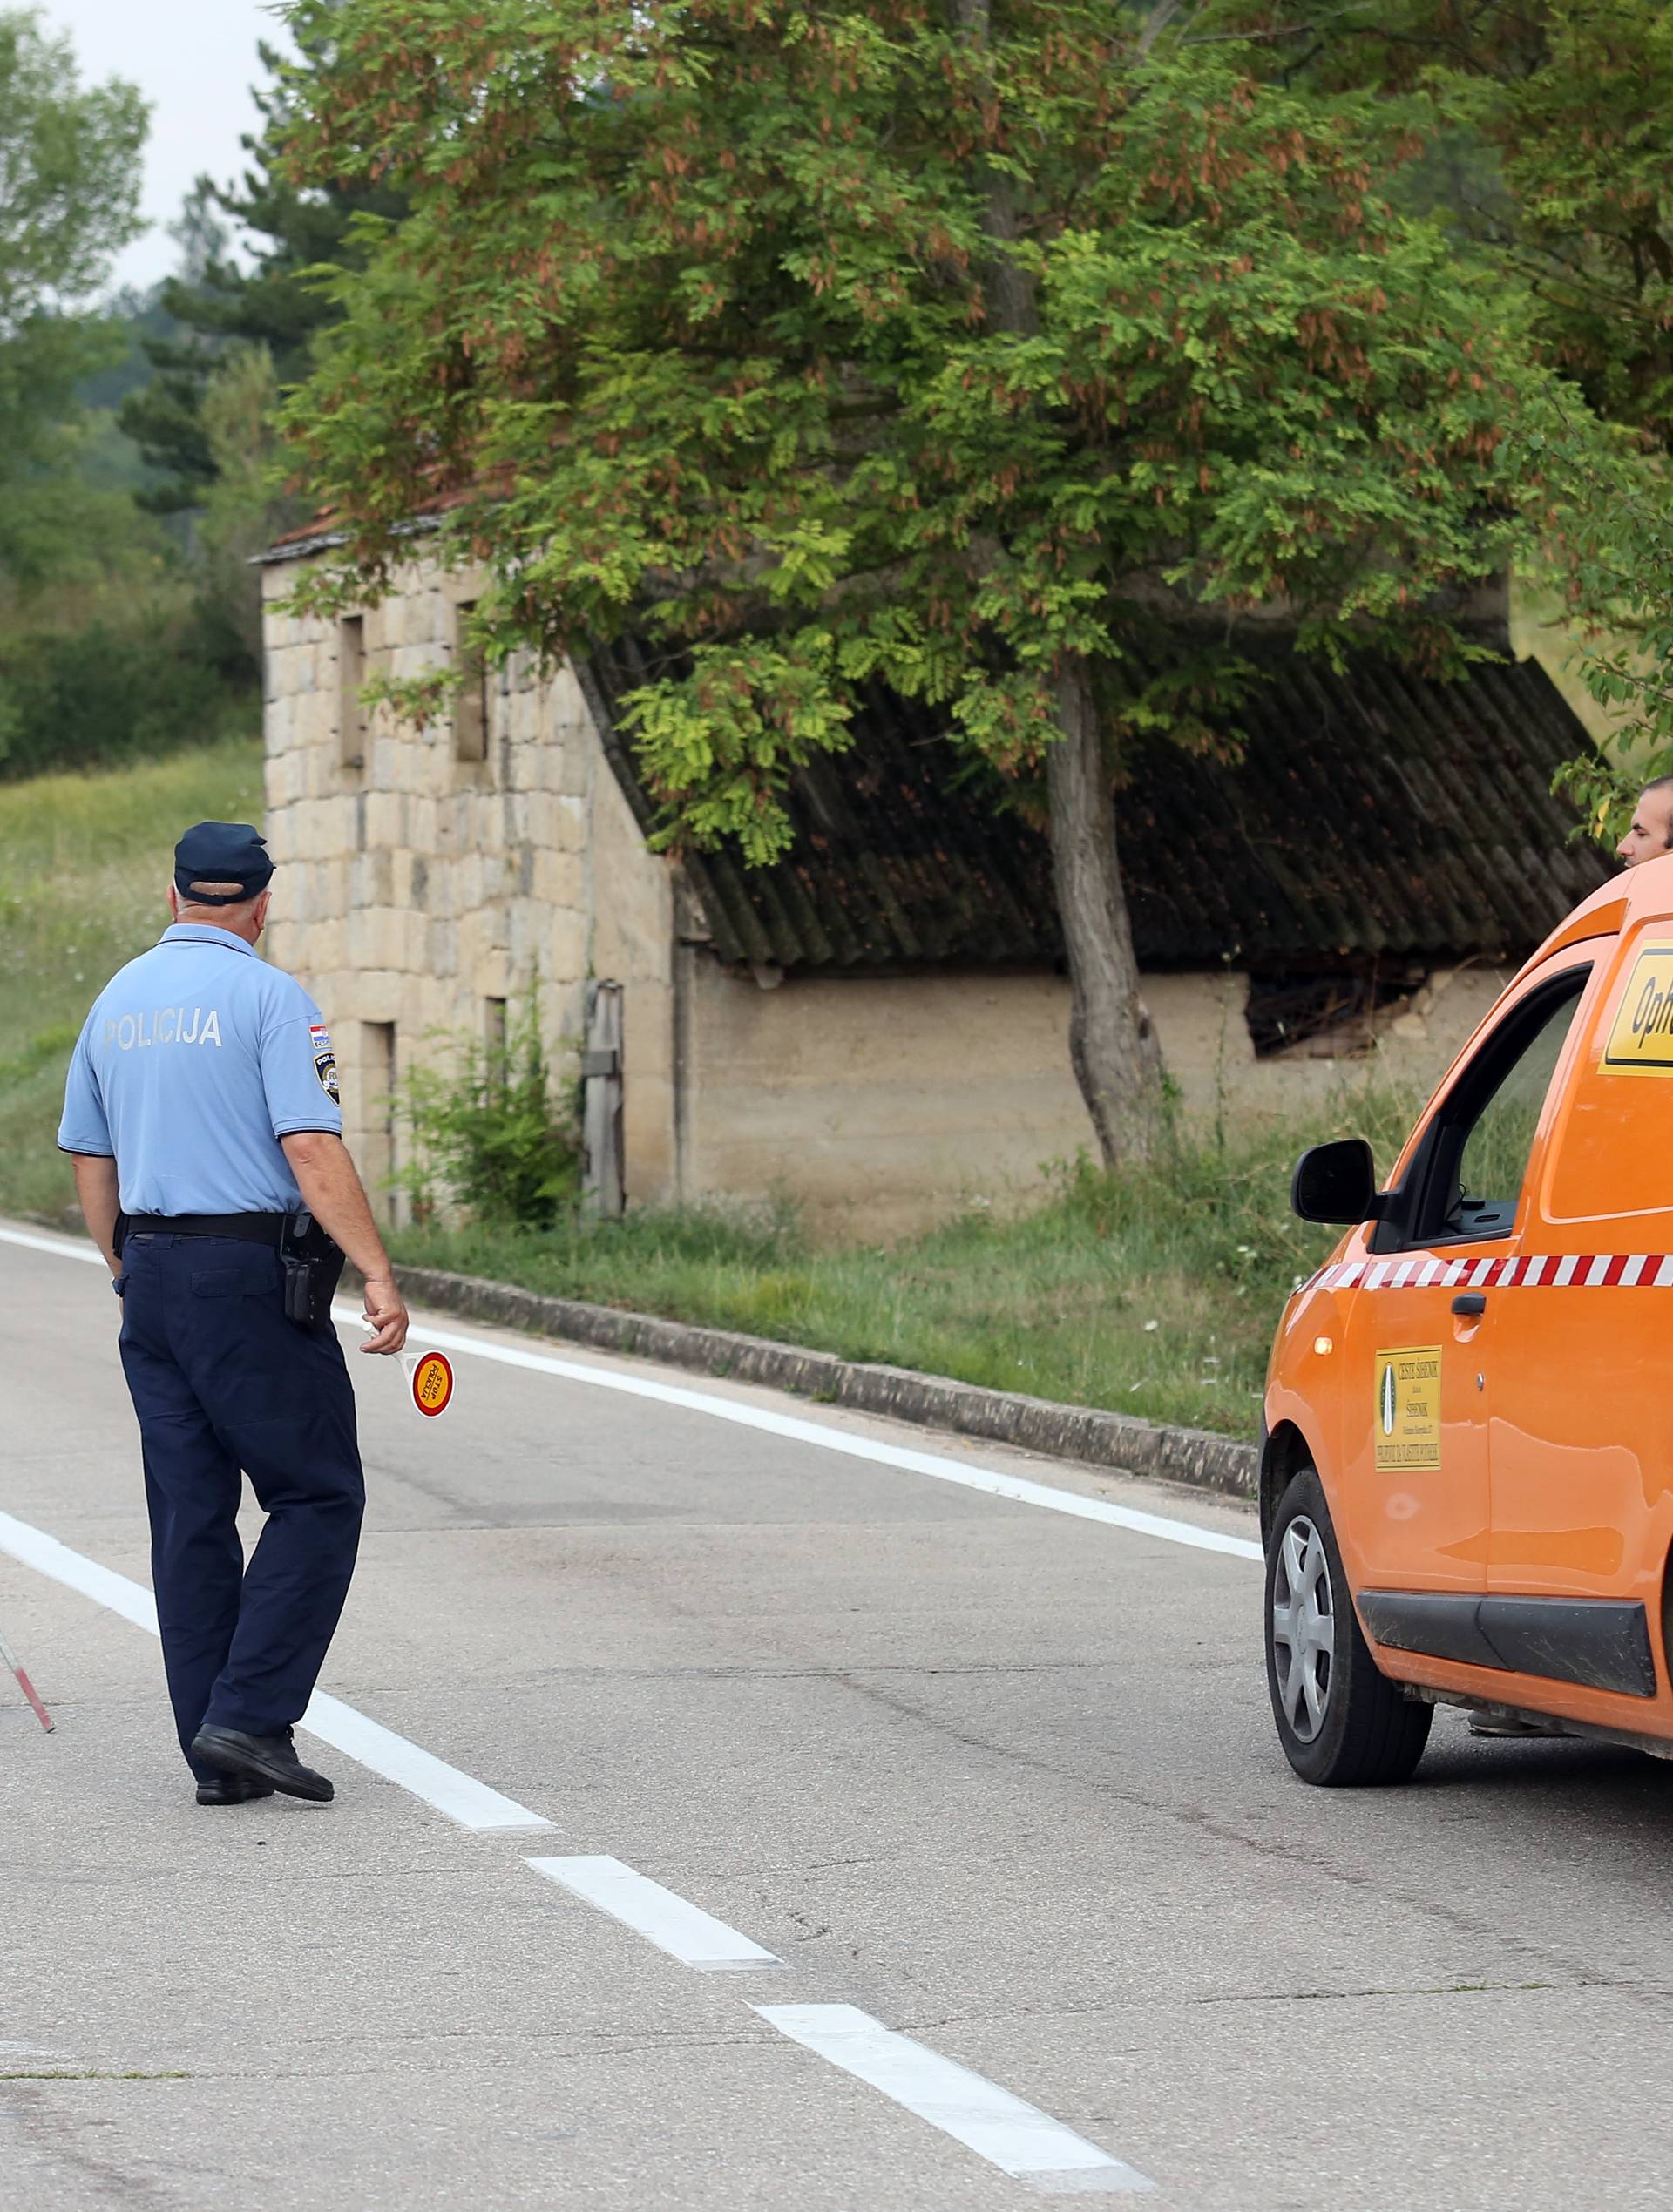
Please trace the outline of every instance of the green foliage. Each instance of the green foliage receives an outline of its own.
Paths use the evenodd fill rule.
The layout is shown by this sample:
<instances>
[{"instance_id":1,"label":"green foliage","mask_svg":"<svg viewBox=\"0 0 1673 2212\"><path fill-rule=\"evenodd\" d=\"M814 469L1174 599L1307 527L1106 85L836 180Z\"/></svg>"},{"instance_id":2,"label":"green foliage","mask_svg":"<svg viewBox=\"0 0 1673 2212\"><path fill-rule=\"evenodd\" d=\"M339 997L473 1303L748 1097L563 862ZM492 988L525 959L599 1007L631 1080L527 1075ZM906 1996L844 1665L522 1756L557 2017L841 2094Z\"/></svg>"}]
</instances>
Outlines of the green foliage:
<instances>
[{"instance_id":1,"label":"green foliage","mask_svg":"<svg viewBox=\"0 0 1673 2212\"><path fill-rule=\"evenodd\" d=\"M51 500L52 588L0 588L0 780L34 775L53 767L111 763L210 741L256 719L260 665L259 589L247 557L268 533L274 509L261 478L271 442L265 425L272 398L271 373L263 355L229 355L213 393L211 416L226 467L190 547L134 504L109 416L86 416L78 443L40 483Z\"/></svg>"},{"instance_id":2,"label":"green foliage","mask_svg":"<svg viewBox=\"0 0 1673 2212\"><path fill-rule=\"evenodd\" d=\"M215 474L203 492L196 531L196 574L200 596L228 627L252 678L259 679L262 663L262 606L259 572L251 559L297 519L297 503L276 490L278 376L266 346L238 343L227 348L204 384L199 416Z\"/></svg>"},{"instance_id":3,"label":"green foliage","mask_svg":"<svg viewBox=\"0 0 1673 2212\"><path fill-rule=\"evenodd\" d=\"M503 1038L484 1040L468 1033L434 1034L448 1065L416 1066L393 1103L397 1120L408 1131L411 1160L391 1180L410 1195L420 1221L433 1217L439 1200L448 1201L479 1225L545 1228L579 1196L581 1158L574 1085L556 1086L542 1040L533 987L509 1022Z\"/></svg>"},{"instance_id":4,"label":"green foliage","mask_svg":"<svg viewBox=\"0 0 1673 2212\"><path fill-rule=\"evenodd\" d=\"M276 386L295 382L307 371L311 338L334 311L307 276L317 264L354 260L351 228L357 213L397 218L402 199L382 186L324 179L316 188L299 189L283 175L278 154L290 120L276 51L263 42L258 51L270 82L254 91L263 121L260 134L240 140L250 162L240 180L225 185L200 178L177 232L186 250L186 267L164 286L160 304L173 328L145 343L154 374L125 404L121 419L159 478L143 495L155 511L166 513L200 507L224 472L206 404L223 354L254 348L270 358ZM329 24L304 37L304 50L327 59L332 51ZM230 249L235 234L244 251L237 259Z\"/></svg>"},{"instance_id":5,"label":"green foliage","mask_svg":"<svg viewBox=\"0 0 1673 2212\"><path fill-rule=\"evenodd\" d=\"M1673 514L1667 456L1646 460L1627 450L1602 463L1591 449L1576 457L1572 439L1560 464L1582 487L1547 555L1548 578L1572 612L1581 639L1578 673L1592 697L1614 716L1629 718L1622 737L1604 758L1583 756L1560 771L1556 783L1581 809L1589 833L1613 845L1625 829L1642 784L1673 770Z\"/></svg>"},{"instance_id":6,"label":"green foliage","mask_svg":"<svg viewBox=\"0 0 1673 2212\"><path fill-rule=\"evenodd\" d=\"M809 11L762 0L705 0L654 12L621 0L428 0L417 68L412 9L386 0L297 0L291 20L337 43L290 78L295 176L398 185L412 209L399 228L361 224L358 259L327 291L337 316L288 416L307 477L349 531L339 568L307 587L314 604L359 601L400 558L410 517L446 495L444 558L486 560L497 581L479 612L491 646L559 653L635 623L669 647L635 706L640 754L672 838L734 839L756 861L782 847L784 781L807 751L840 749L865 681L945 705L971 752L1011 776L1032 775L1057 730L1053 673L1065 654L1106 663L1109 733L1154 726L1201 743L1206 704L1252 680L1228 632L1256 602L1286 601L1314 649L1371 638L1430 668L1457 669L1471 648L1457 619L1472 587L1547 527L1558 490L1527 456L1556 427L1560 392L1539 361L1527 294L1495 257L1397 204L1400 162L1451 122L1432 94L1280 80L1261 44L1166 33L1147 49L1116 0L1006 8L988 51L911 0ZM1168 617L1209 605L1222 616L1159 675L1155 646Z\"/></svg>"},{"instance_id":7,"label":"green foliage","mask_svg":"<svg viewBox=\"0 0 1673 2212\"><path fill-rule=\"evenodd\" d=\"M1614 842L1640 780L1673 768L1673 594L1670 594L1668 454L1673 453L1673 17L1659 0L1488 0L1461 15L1451 0L1351 0L1317 23L1256 10L1269 71L1400 98L1422 86L1446 122L1413 172L1418 200L1524 289L1527 337L1537 358L1575 387L1592 414L1632 434L1630 441L1601 446L1586 411L1560 399L1547 435L1510 439L1509 451L1552 496L1538 578L1568 614L1578 645L1576 673L1615 721L1636 719L1621 758L1608 765L1582 758L1559 778L1596 834Z\"/></svg>"},{"instance_id":8,"label":"green foliage","mask_svg":"<svg viewBox=\"0 0 1673 2212\"><path fill-rule=\"evenodd\" d=\"M81 86L69 41L49 36L34 9L0 10L0 579L32 585L54 574L59 509L52 475L76 454L78 382L122 350L109 324L82 312L104 277L111 255L138 233L137 202L146 111L136 90L116 80L98 87Z\"/></svg>"},{"instance_id":9,"label":"green foliage","mask_svg":"<svg viewBox=\"0 0 1673 2212\"><path fill-rule=\"evenodd\" d=\"M1489 244L1509 267L1527 278L1536 337L1551 364L1575 380L1599 415L1643 428L1658 444L1673 443L1673 20L1659 0L1483 0L1465 20L1449 0L1351 0L1317 27L1292 24L1270 45L1273 66L1289 71L1304 52L1308 68L1334 83L1397 91L1426 83L1453 123L1431 176L1462 234Z\"/></svg>"},{"instance_id":10,"label":"green foliage","mask_svg":"<svg viewBox=\"0 0 1673 2212\"><path fill-rule=\"evenodd\" d=\"M249 727L259 720L259 701L254 691L231 681L221 652L227 642L200 604L166 586L118 606L111 594L91 617L63 626L47 618L7 633L0 648L0 781L34 776L53 768L103 766L216 741L234 727Z\"/></svg>"},{"instance_id":11,"label":"green foliage","mask_svg":"<svg viewBox=\"0 0 1673 2212\"><path fill-rule=\"evenodd\" d=\"M289 517L268 488L275 393L270 361L259 348L231 348L219 364L207 390L203 417L219 470L188 542L134 504L134 453L105 413L88 416L40 479L40 516L50 537L51 589L0 588L0 781L37 775L51 767L110 763L207 742L255 719L261 651L259 579L248 558Z\"/></svg>"},{"instance_id":12,"label":"green foliage","mask_svg":"<svg viewBox=\"0 0 1673 2212\"><path fill-rule=\"evenodd\" d=\"M1542 337L1554 362L1575 377L1595 408L1612 419L1643 426L1663 447L1673 447L1673 18L1658 0L1547 0L1539 67L1484 91L1475 105L1485 132L1500 152L1504 180L1520 211L1517 246L1534 281Z\"/></svg>"},{"instance_id":13,"label":"green foliage","mask_svg":"<svg viewBox=\"0 0 1673 2212\"><path fill-rule=\"evenodd\" d=\"M166 896L173 846L186 824L205 818L261 822L263 804L261 757L253 705L239 734L214 746L100 774L52 774L25 782L0 783L0 1213L62 1221L73 1197L68 1163L54 1145L70 1052L92 998L118 967L156 939L167 920Z\"/></svg>"}]
</instances>

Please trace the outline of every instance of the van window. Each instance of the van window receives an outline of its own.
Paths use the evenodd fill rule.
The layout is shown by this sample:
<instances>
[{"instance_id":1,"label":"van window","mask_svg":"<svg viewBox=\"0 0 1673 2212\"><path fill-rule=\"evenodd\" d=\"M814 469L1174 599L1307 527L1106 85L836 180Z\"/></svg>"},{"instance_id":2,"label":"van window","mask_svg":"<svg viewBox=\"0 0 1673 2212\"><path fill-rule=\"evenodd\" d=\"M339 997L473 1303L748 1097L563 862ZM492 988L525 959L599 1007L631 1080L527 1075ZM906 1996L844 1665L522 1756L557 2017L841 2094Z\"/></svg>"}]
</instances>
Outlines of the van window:
<instances>
[{"instance_id":1,"label":"van window","mask_svg":"<svg viewBox=\"0 0 1673 2212\"><path fill-rule=\"evenodd\" d=\"M1540 1119L1591 968L1579 965L1525 998L1504 1018L1458 1079L1436 1116L1422 1163L1422 1194L1406 1236L1411 1243L1506 1235L1512 1230Z\"/></svg>"}]
</instances>

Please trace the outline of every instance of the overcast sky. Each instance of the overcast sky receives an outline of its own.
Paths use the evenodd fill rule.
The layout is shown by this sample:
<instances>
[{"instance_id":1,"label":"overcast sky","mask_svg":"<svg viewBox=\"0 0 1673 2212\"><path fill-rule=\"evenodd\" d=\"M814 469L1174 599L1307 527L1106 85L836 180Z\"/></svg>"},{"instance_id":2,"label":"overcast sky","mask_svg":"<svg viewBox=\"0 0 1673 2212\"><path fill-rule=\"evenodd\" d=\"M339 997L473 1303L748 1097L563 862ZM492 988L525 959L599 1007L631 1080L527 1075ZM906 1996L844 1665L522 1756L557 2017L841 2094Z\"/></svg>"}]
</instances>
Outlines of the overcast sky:
<instances>
[{"instance_id":1,"label":"overcast sky","mask_svg":"<svg viewBox=\"0 0 1673 2212\"><path fill-rule=\"evenodd\" d=\"M283 35L269 8L255 0L34 0L43 19L73 40L84 81L119 76L137 84L152 110L146 152L143 210L151 228L119 259L112 278L116 283L147 286L173 268L176 250L166 233L195 177L205 171L220 181L239 174L243 162L238 139L259 120L248 89L261 73L256 51L258 38L282 44Z\"/></svg>"}]
</instances>

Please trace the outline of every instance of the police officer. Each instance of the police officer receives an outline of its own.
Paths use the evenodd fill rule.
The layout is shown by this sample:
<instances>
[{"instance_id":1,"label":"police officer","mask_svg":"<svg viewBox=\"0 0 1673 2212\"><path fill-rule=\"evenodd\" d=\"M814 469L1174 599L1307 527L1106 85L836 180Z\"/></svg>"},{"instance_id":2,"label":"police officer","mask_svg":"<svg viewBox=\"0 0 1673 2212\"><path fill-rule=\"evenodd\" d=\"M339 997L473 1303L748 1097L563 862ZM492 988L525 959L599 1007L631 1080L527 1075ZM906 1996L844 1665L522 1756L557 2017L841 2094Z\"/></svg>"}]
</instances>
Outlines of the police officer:
<instances>
[{"instance_id":1,"label":"police officer","mask_svg":"<svg viewBox=\"0 0 1673 2212\"><path fill-rule=\"evenodd\" d=\"M352 1388L328 1308L344 1255L366 1278L367 1352L395 1355L404 1343L409 1319L361 1183L342 1140L337 1072L323 1016L297 983L255 956L268 910L273 862L251 826L203 822L179 840L162 940L119 972L94 1003L72 1057L58 1146L71 1155L82 1213L111 1268L121 1308L120 1356L140 1428L157 1604L169 1695L200 1804L225 1806L274 1792L326 1802L333 1785L298 1761L290 1732L306 1708L351 1580L365 1498ZM268 1519L247 1568L236 1525L243 1470Z\"/></svg>"}]
</instances>

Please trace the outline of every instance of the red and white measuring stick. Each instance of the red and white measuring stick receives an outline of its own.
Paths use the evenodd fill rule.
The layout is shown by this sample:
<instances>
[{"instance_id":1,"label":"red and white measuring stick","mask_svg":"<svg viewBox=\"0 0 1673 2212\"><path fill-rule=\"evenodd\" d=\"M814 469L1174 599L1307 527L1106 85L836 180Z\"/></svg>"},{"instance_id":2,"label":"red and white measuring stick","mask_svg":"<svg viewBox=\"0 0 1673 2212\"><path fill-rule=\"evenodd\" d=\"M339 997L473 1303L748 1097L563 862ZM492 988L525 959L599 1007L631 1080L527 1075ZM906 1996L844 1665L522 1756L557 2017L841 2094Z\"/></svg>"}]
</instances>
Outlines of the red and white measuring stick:
<instances>
[{"instance_id":1,"label":"red and white measuring stick","mask_svg":"<svg viewBox=\"0 0 1673 2212\"><path fill-rule=\"evenodd\" d=\"M46 1732L54 1732L55 1724L34 1688L26 1673L3 1637L0 1635L0 1659L12 1674Z\"/></svg>"}]
</instances>

